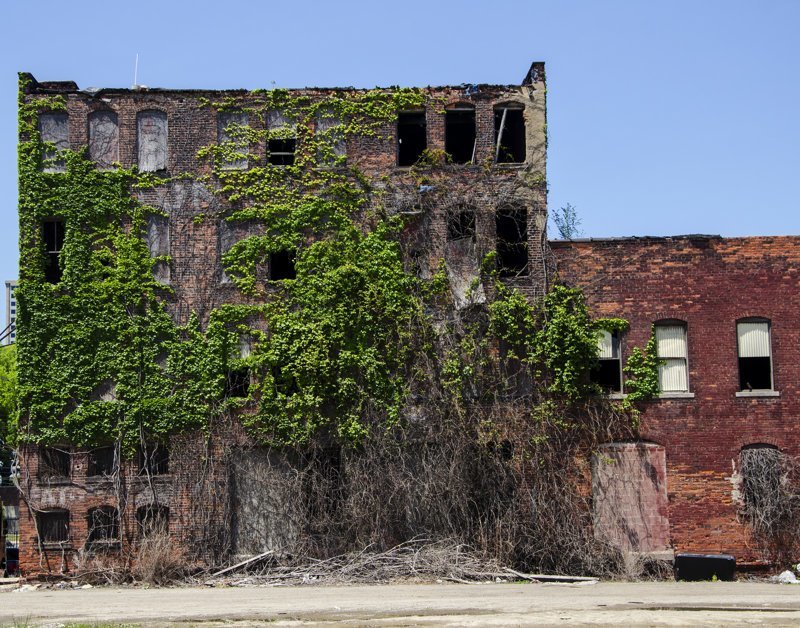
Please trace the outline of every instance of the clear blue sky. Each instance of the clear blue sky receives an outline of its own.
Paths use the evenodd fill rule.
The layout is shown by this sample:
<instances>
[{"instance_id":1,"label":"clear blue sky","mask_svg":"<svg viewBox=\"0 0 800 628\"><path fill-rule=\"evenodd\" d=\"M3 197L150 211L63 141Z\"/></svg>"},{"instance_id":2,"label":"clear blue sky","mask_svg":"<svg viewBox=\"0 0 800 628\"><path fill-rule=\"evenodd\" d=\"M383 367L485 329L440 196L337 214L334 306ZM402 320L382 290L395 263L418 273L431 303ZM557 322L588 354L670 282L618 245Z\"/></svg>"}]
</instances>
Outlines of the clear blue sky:
<instances>
[{"instance_id":1,"label":"clear blue sky","mask_svg":"<svg viewBox=\"0 0 800 628\"><path fill-rule=\"evenodd\" d=\"M800 1L796 0L604 0L488 0L318 1L170 0L123 2L84 0L4 0L0 12L0 280L17 276L16 178L16 71L30 71L40 80L75 80L79 86L131 86L135 53L140 53L139 82L153 87L196 88L411 85L519 82L534 59L548 64L549 167L550 209L570 203L578 208L585 236L657 235L693 233L732 235L800 234Z\"/></svg>"}]
</instances>

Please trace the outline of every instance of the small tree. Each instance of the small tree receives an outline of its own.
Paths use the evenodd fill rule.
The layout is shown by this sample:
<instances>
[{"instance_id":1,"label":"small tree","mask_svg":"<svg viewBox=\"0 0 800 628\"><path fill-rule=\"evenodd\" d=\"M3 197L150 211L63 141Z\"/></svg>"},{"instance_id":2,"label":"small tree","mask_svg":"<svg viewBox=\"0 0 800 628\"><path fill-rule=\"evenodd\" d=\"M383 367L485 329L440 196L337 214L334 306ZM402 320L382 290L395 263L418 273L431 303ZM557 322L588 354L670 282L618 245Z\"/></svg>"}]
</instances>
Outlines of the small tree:
<instances>
[{"instance_id":1,"label":"small tree","mask_svg":"<svg viewBox=\"0 0 800 628\"><path fill-rule=\"evenodd\" d=\"M569 203L553 212L552 217L554 223L562 239L571 240L584 234L580 227L582 221L578 216L576 208Z\"/></svg>"}]
</instances>

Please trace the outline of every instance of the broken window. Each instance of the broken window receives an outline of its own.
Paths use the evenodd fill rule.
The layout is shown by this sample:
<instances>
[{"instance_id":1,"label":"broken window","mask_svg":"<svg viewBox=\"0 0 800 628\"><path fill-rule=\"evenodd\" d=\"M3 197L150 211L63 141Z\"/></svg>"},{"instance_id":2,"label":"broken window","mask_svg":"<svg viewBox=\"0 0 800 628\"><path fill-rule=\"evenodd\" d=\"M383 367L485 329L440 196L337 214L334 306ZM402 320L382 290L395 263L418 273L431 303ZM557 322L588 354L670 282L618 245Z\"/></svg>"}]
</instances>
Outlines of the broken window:
<instances>
[{"instance_id":1,"label":"broken window","mask_svg":"<svg viewBox=\"0 0 800 628\"><path fill-rule=\"evenodd\" d=\"M460 105L454 108L445 111L445 150L453 163L458 164L475 163L476 139L475 108L469 105Z\"/></svg>"},{"instance_id":2,"label":"broken window","mask_svg":"<svg viewBox=\"0 0 800 628\"><path fill-rule=\"evenodd\" d=\"M69 511L62 509L52 509L54 510L40 511L35 514L40 544L56 544L69 542Z\"/></svg>"},{"instance_id":3,"label":"broken window","mask_svg":"<svg viewBox=\"0 0 800 628\"><path fill-rule=\"evenodd\" d=\"M250 381L250 373L248 368L244 367L245 368L229 369L226 375L225 388L224 393L226 397L239 398L245 398L248 396Z\"/></svg>"},{"instance_id":4,"label":"broken window","mask_svg":"<svg viewBox=\"0 0 800 628\"><path fill-rule=\"evenodd\" d=\"M738 363L739 371L739 386L741 391L766 390L772 390L773 386L772 379L771 345L770 340L770 327L769 322L763 319L751 319L737 322Z\"/></svg>"},{"instance_id":5,"label":"broken window","mask_svg":"<svg viewBox=\"0 0 800 628\"><path fill-rule=\"evenodd\" d=\"M316 132L319 142L318 158L320 163L326 165L343 164L346 156L346 145L344 139L344 127L338 119L329 111L321 111L316 118Z\"/></svg>"},{"instance_id":6,"label":"broken window","mask_svg":"<svg viewBox=\"0 0 800 628\"><path fill-rule=\"evenodd\" d=\"M138 463L140 475L164 475L169 473L169 449L165 444L156 442L149 443L139 449Z\"/></svg>"},{"instance_id":7,"label":"broken window","mask_svg":"<svg viewBox=\"0 0 800 628\"><path fill-rule=\"evenodd\" d=\"M447 237L448 241L452 241L466 239L475 240L476 230L476 223L475 212L472 208L458 207L447 212Z\"/></svg>"},{"instance_id":8,"label":"broken window","mask_svg":"<svg viewBox=\"0 0 800 628\"><path fill-rule=\"evenodd\" d=\"M42 226L42 236L44 244L46 257L45 260L45 281L55 284L60 282L62 277L62 269L60 263L60 254L64 246L65 234L65 222L61 219L52 219L43 221Z\"/></svg>"},{"instance_id":9,"label":"broken window","mask_svg":"<svg viewBox=\"0 0 800 628\"><path fill-rule=\"evenodd\" d=\"M286 370L282 369L280 365L272 365L271 370L276 392L286 396L290 396L299 392L299 387L296 378L292 373L288 373Z\"/></svg>"},{"instance_id":10,"label":"broken window","mask_svg":"<svg viewBox=\"0 0 800 628\"><path fill-rule=\"evenodd\" d=\"M53 173L66 172L66 164L62 153L69 149L69 121L67 113L44 113L39 115L38 128L42 142L52 145L45 148L43 156L43 171Z\"/></svg>"},{"instance_id":11,"label":"broken window","mask_svg":"<svg viewBox=\"0 0 800 628\"><path fill-rule=\"evenodd\" d=\"M619 333L617 331L611 332L601 329L598 341L598 364L590 371L590 380L607 393L622 393L622 370Z\"/></svg>"},{"instance_id":12,"label":"broken window","mask_svg":"<svg viewBox=\"0 0 800 628\"><path fill-rule=\"evenodd\" d=\"M218 116L218 143L227 147L231 152L222 160L221 168L227 170L244 169L248 168L248 158L249 142L246 134L248 122L247 114L243 112L220 112Z\"/></svg>"},{"instance_id":13,"label":"broken window","mask_svg":"<svg viewBox=\"0 0 800 628\"><path fill-rule=\"evenodd\" d=\"M106 476L111 475L117 470L116 459L116 451L114 446L107 446L94 449L89 452L87 471L87 476Z\"/></svg>"},{"instance_id":14,"label":"broken window","mask_svg":"<svg viewBox=\"0 0 800 628\"><path fill-rule=\"evenodd\" d=\"M499 271L501 277L528 275L527 211L525 208L515 207L506 207L498 210L496 214L496 221L497 241L496 248L498 257Z\"/></svg>"},{"instance_id":15,"label":"broken window","mask_svg":"<svg viewBox=\"0 0 800 628\"><path fill-rule=\"evenodd\" d=\"M111 506L99 506L88 511L87 523L88 535L87 540L89 544L93 544L106 545L118 543L120 538L119 531L119 515L117 509Z\"/></svg>"},{"instance_id":16,"label":"broken window","mask_svg":"<svg viewBox=\"0 0 800 628\"><path fill-rule=\"evenodd\" d=\"M295 163L296 141L296 132L295 123L280 112L271 112L268 116L268 127L270 134L270 138L268 141L268 162L273 165L284 166L290 166Z\"/></svg>"},{"instance_id":17,"label":"broken window","mask_svg":"<svg viewBox=\"0 0 800 628\"><path fill-rule=\"evenodd\" d=\"M427 147L427 136L426 115L424 111L406 111L398 113L397 130L398 152L398 166L404 167L414 165L421 157Z\"/></svg>"},{"instance_id":18,"label":"broken window","mask_svg":"<svg viewBox=\"0 0 800 628\"><path fill-rule=\"evenodd\" d=\"M659 386L662 393L679 392L688 392L688 364L687 331L685 324L678 321L659 322L655 326L655 331L657 350L657 356L659 360Z\"/></svg>"},{"instance_id":19,"label":"broken window","mask_svg":"<svg viewBox=\"0 0 800 628\"><path fill-rule=\"evenodd\" d=\"M270 253L269 258L269 280L277 280L296 279L296 274L295 264L296 258L296 251L292 250L284 250Z\"/></svg>"},{"instance_id":20,"label":"broken window","mask_svg":"<svg viewBox=\"0 0 800 628\"><path fill-rule=\"evenodd\" d=\"M41 481L65 481L69 479L71 463L71 457L68 451L51 447L41 447L38 452L38 476Z\"/></svg>"},{"instance_id":21,"label":"broken window","mask_svg":"<svg viewBox=\"0 0 800 628\"><path fill-rule=\"evenodd\" d=\"M167 114L161 111L151 110L139 112L137 116L137 130L138 162L139 170L143 172L150 172L167 169L167 145L168 131Z\"/></svg>"},{"instance_id":22,"label":"broken window","mask_svg":"<svg viewBox=\"0 0 800 628\"><path fill-rule=\"evenodd\" d=\"M156 535L167 534L169 529L169 508L165 506L156 504L147 505L139 507L136 512L136 518L139 528L141 536L146 537Z\"/></svg>"},{"instance_id":23,"label":"broken window","mask_svg":"<svg viewBox=\"0 0 800 628\"><path fill-rule=\"evenodd\" d=\"M511 103L498 106L494 108L495 132L495 163L524 163L526 157L524 109L521 104Z\"/></svg>"},{"instance_id":24,"label":"broken window","mask_svg":"<svg viewBox=\"0 0 800 628\"><path fill-rule=\"evenodd\" d=\"M89 142L89 157L102 169L109 169L114 163L119 161L119 140L118 117L114 111L100 110L89 113L88 120Z\"/></svg>"}]
</instances>

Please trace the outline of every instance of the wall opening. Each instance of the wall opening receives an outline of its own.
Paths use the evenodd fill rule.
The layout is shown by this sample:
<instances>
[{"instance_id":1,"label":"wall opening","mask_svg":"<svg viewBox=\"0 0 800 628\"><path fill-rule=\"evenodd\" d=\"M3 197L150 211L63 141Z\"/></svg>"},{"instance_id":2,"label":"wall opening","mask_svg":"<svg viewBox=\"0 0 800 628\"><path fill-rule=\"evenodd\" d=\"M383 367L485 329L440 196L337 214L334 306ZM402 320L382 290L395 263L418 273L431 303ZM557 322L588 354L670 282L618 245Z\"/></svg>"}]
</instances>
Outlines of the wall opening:
<instances>
[{"instance_id":1,"label":"wall opening","mask_svg":"<svg viewBox=\"0 0 800 628\"><path fill-rule=\"evenodd\" d=\"M120 541L119 526L119 515L117 509L111 506L99 506L88 511L88 527L87 545L94 545L100 547L116 544Z\"/></svg>"},{"instance_id":2,"label":"wall opening","mask_svg":"<svg viewBox=\"0 0 800 628\"><path fill-rule=\"evenodd\" d=\"M528 274L527 210L523 207L506 207L498 210L496 214L496 221L497 241L496 246L499 269L499 273L501 277L523 276Z\"/></svg>"},{"instance_id":3,"label":"wall opening","mask_svg":"<svg viewBox=\"0 0 800 628\"><path fill-rule=\"evenodd\" d=\"M65 450L49 447L41 447L38 451L38 478L43 481L65 481L69 479L71 468L71 456L69 452Z\"/></svg>"},{"instance_id":4,"label":"wall opening","mask_svg":"<svg viewBox=\"0 0 800 628\"><path fill-rule=\"evenodd\" d=\"M246 368L231 369L227 371L225 386L225 396L233 398L246 398L248 394L250 382L250 374L249 369L245 367Z\"/></svg>"},{"instance_id":5,"label":"wall opening","mask_svg":"<svg viewBox=\"0 0 800 628\"><path fill-rule=\"evenodd\" d=\"M296 274L295 264L296 258L296 251L292 250L284 250L270 253L269 258L269 280L279 280L296 279Z\"/></svg>"},{"instance_id":6,"label":"wall opening","mask_svg":"<svg viewBox=\"0 0 800 628\"><path fill-rule=\"evenodd\" d=\"M453 163L458 164L475 163L476 141L475 108L465 105L446 110L445 115L445 149Z\"/></svg>"},{"instance_id":7,"label":"wall opening","mask_svg":"<svg viewBox=\"0 0 800 628\"><path fill-rule=\"evenodd\" d=\"M522 105L514 104L496 106L494 110L495 134L495 163L524 163L526 158L525 128L524 111Z\"/></svg>"},{"instance_id":8,"label":"wall opening","mask_svg":"<svg viewBox=\"0 0 800 628\"><path fill-rule=\"evenodd\" d=\"M45 280L50 283L55 284L61 281L63 272L60 262L60 254L63 248L65 239L65 221L61 219L51 219L43 221L42 226L42 234L45 250Z\"/></svg>"},{"instance_id":9,"label":"wall opening","mask_svg":"<svg viewBox=\"0 0 800 628\"><path fill-rule=\"evenodd\" d=\"M108 446L94 449L90 451L88 457L87 476L109 476L116 472L117 468L116 459L116 451L114 447Z\"/></svg>"},{"instance_id":10,"label":"wall opening","mask_svg":"<svg viewBox=\"0 0 800 628\"><path fill-rule=\"evenodd\" d=\"M36 520L39 537L40 544L60 544L69 542L69 511L62 509L52 509L54 510L40 511L36 513Z\"/></svg>"},{"instance_id":11,"label":"wall opening","mask_svg":"<svg viewBox=\"0 0 800 628\"><path fill-rule=\"evenodd\" d=\"M148 443L139 449L138 458L139 473L142 475L163 475L169 473L169 449L165 444L154 442Z\"/></svg>"},{"instance_id":12,"label":"wall opening","mask_svg":"<svg viewBox=\"0 0 800 628\"><path fill-rule=\"evenodd\" d=\"M453 241L467 239L474 241L476 236L476 219L474 210L467 207L460 207L448 211L446 216L447 222L447 237L448 241Z\"/></svg>"},{"instance_id":13,"label":"wall opening","mask_svg":"<svg viewBox=\"0 0 800 628\"><path fill-rule=\"evenodd\" d=\"M762 390L769 390L773 389L770 332L769 322L765 319L751 319L737 322L737 342L740 391Z\"/></svg>"},{"instance_id":14,"label":"wall opening","mask_svg":"<svg viewBox=\"0 0 800 628\"><path fill-rule=\"evenodd\" d=\"M273 111L268 114L268 128L270 132L278 131L275 137L271 136L268 140L268 163L272 165L281 166L289 166L294 165L295 161L296 143L296 130L294 122L281 112Z\"/></svg>"},{"instance_id":15,"label":"wall opening","mask_svg":"<svg viewBox=\"0 0 800 628\"><path fill-rule=\"evenodd\" d=\"M148 505L139 507L136 512L136 520L139 528L140 536L145 537L164 534L168 533L169 525L169 508L165 506L156 504L150 504Z\"/></svg>"},{"instance_id":16,"label":"wall opening","mask_svg":"<svg viewBox=\"0 0 800 628\"><path fill-rule=\"evenodd\" d=\"M620 352L620 340L618 331L610 332L602 329L598 341L598 363L590 372L590 380L601 388L605 393L622 393L622 368Z\"/></svg>"},{"instance_id":17,"label":"wall opening","mask_svg":"<svg viewBox=\"0 0 800 628\"><path fill-rule=\"evenodd\" d=\"M426 115L424 111L406 111L398 113L397 130L398 152L398 166L405 167L414 165L420 158L427 147L427 134Z\"/></svg>"}]
</instances>

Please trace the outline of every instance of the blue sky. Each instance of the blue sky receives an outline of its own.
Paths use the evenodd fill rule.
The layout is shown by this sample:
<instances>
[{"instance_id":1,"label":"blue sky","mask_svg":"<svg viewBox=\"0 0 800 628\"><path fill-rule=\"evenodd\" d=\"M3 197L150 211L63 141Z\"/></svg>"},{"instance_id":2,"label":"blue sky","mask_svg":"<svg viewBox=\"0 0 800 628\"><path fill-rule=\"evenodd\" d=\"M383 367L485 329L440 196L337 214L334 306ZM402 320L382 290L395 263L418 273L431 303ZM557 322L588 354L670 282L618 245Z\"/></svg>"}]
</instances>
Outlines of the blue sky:
<instances>
[{"instance_id":1,"label":"blue sky","mask_svg":"<svg viewBox=\"0 0 800 628\"><path fill-rule=\"evenodd\" d=\"M31 71L39 80L74 80L81 86L131 86L135 54L140 54L139 82L154 87L197 88L411 85L519 82L534 59L547 63L550 148L548 170L551 210L570 202L579 211L585 236L660 235L690 233L733 235L800 234L800 0L589 1L569 0L336 1L148 0L121 3L89 0L4 0L0 12L0 280L17 276L16 180L16 72Z\"/></svg>"}]
</instances>

